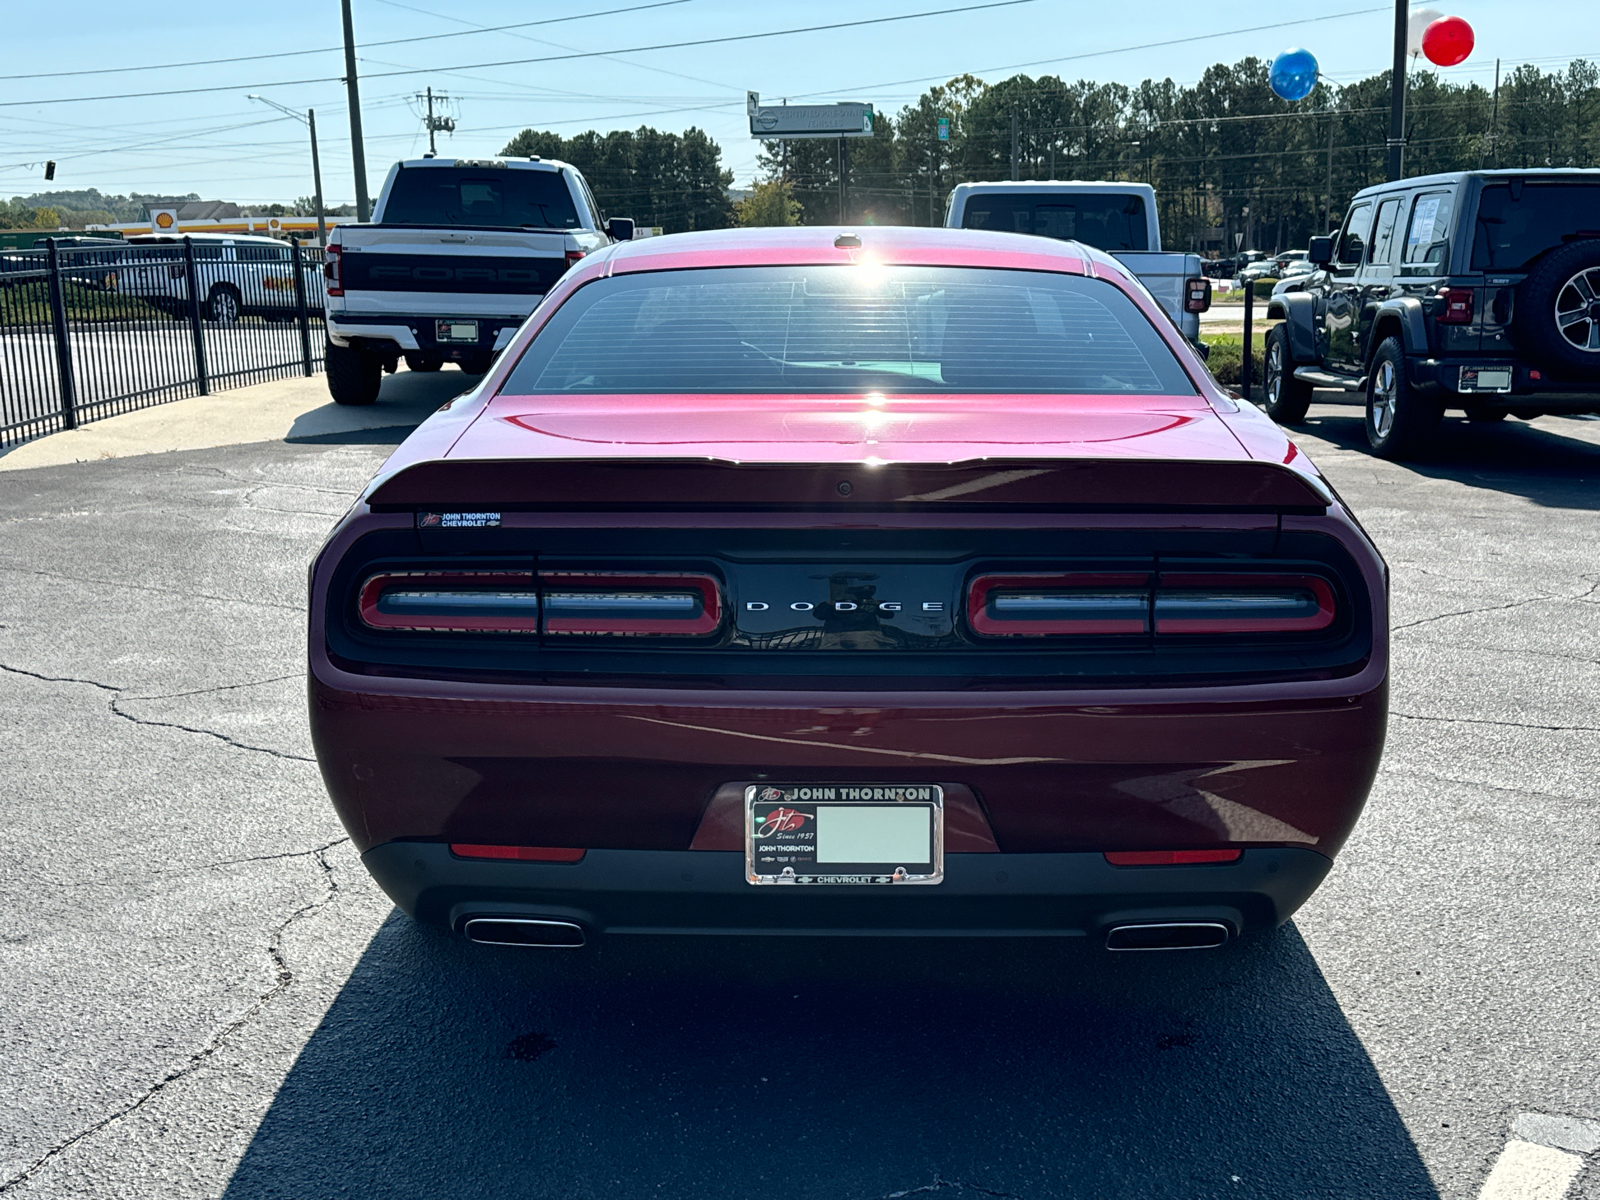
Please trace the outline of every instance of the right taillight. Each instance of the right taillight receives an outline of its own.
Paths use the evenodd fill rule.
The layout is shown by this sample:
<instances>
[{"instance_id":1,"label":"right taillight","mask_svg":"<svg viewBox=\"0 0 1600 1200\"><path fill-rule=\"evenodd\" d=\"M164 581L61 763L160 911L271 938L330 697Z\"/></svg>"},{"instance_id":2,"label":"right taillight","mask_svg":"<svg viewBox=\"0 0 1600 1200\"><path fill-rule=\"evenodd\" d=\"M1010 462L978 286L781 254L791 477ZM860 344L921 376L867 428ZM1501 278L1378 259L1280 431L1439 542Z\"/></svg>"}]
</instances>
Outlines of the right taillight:
<instances>
[{"instance_id":1,"label":"right taillight","mask_svg":"<svg viewBox=\"0 0 1600 1200\"><path fill-rule=\"evenodd\" d=\"M400 571L371 575L363 584L357 601L361 619L371 629L420 632L473 632L537 634L539 630L540 600L532 571Z\"/></svg>"},{"instance_id":2,"label":"right taillight","mask_svg":"<svg viewBox=\"0 0 1600 1200\"><path fill-rule=\"evenodd\" d=\"M341 297L345 294L342 285L341 265L342 261L342 247L337 244L331 244L326 247L324 268L327 296Z\"/></svg>"},{"instance_id":3,"label":"right taillight","mask_svg":"<svg viewBox=\"0 0 1600 1200\"><path fill-rule=\"evenodd\" d=\"M1185 298L1184 305L1185 312L1193 314L1204 313L1210 309L1212 298L1212 286L1209 279L1201 278L1186 279L1184 291Z\"/></svg>"},{"instance_id":4,"label":"right taillight","mask_svg":"<svg viewBox=\"0 0 1600 1200\"><path fill-rule=\"evenodd\" d=\"M968 593L967 617L973 632L985 637L1138 634L1147 632L1150 602L1149 575L1144 573L1065 573L1057 574L988 574L973 578Z\"/></svg>"},{"instance_id":5,"label":"right taillight","mask_svg":"<svg viewBox=\"0 0 1600 1200\"><path fill-rule=\"evenodd\" d=\"M1162 573L1153 597L1154 630L1158 634L1213 634L1291 632L1313 632L1330 627L1336 614L1333 591L1327 580L1311 575Z\"/></svg>"}]
</instances>

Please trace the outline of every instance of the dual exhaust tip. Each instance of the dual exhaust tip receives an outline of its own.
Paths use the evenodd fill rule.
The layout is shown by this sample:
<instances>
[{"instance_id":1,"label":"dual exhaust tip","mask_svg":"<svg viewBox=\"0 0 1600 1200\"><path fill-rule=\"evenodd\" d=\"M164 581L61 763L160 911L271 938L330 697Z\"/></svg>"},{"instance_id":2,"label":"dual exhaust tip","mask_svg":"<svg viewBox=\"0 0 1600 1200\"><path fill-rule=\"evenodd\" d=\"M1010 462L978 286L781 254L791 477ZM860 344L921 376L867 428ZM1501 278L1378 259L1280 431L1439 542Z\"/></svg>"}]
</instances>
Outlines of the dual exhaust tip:
<instances>
[{"instance_id":1,"label":"dual exhaust tip","mask_svg":"<svg viewBox=\"0 0 1600 1200\"><path fill-rule=\"evenodd\" d=\"M563 920L513 917L480 917L467 920L462 929L469 940L484 945L549 948L580 948L586 943L585 931L577 923ZM1173 922L1116 925L1107 931L1105 946L1110 951L1198 950L1219 948L1227 943L1231 935L1230 927L1219 922Z\"/></svg>"}]
</instances>

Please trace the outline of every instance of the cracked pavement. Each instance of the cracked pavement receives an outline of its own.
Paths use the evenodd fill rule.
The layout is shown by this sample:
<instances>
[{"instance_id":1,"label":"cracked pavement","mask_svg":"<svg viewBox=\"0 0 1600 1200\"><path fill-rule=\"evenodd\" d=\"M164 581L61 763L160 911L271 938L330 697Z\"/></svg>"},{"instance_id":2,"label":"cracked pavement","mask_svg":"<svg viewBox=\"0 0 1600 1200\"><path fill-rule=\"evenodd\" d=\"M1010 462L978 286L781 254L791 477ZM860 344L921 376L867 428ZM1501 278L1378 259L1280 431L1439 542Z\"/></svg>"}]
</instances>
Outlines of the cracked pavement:
<instances>
[{"instance_id":1,"label":"cracked pavement","mask_svg":"<svg viewBox=\"0 0 1600 1200\"><path fill-rule=\"evenodd\" d=\"M1319 403L1298 436L1370 529L1394 568L1395 660L1389 750L1365 818L1325 886L1277 937L1214 955L1114 958L1051 944L622 941L578 956L487 950L409 924L369 881L326 802L305 731L302 665L304 570L324 534L387 452L383 445L268 443L0 473L0 1012L0 1195L22 1197L561 1197L790 1195L841 1200L920 1196L1474 1198L1520 1113L1600 1119L1600 921L1600 567L1600 422L1549 418L1485 428L1452 421L1435 456L1415 465L1383 464L1361 451L1359 409ZM1600 1200L1600 1164L1592 1153L1570 1196Z\"/></svg>"}]
</instances>

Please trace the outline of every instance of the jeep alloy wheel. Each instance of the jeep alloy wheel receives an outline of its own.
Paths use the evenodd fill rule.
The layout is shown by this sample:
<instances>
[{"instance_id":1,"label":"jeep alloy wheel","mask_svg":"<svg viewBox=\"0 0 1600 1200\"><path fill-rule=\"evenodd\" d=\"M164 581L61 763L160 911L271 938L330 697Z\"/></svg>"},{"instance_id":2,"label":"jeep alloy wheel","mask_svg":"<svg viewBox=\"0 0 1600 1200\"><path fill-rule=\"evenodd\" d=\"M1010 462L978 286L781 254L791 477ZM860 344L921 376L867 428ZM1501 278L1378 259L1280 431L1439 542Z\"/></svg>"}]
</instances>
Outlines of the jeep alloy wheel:
<instances>
[{"instance_id":1,"label":"jeep alloy wheel","mask_svg":"<svg viewBox=\"0 0 1600 1200\"><path fill-rule=\"evenodd\" d=\"M1600 355L1600 266L1578 271L1557 291L1554 308L1556 324L1563 338L1578 350Z\"/></svg>"}]
</instances>

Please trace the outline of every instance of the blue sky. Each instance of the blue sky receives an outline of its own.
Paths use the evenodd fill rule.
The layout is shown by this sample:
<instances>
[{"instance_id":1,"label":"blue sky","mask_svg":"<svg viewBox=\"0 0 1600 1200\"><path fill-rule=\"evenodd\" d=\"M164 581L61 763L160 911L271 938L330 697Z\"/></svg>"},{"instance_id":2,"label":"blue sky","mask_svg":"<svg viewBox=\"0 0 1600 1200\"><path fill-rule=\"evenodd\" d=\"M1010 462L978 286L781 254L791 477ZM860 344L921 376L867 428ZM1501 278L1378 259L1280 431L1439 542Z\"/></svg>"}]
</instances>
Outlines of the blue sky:
<instances>
[{"instance_id":1,"label":"blue sky","mask_svg":"<svg viewBox=\"0 0 1600 1200\"><path fill-rule=\"evenodd\" d=\"M956 7L962 0L901 0L869 4L831 0L756 4L692 0L641 11L492 33L464 31L624 7L642 0L563 0L538 5L498 0L354 0L369 178L374 192L393 159L418 155L427 145L413 94L430 85L449 94L457 132L441 138L441 155L489 157L524 126L559 130L701 126L718 141L741 186L753 175L758 146L748 138L744 93L817 101L860 100L894 112L932 83L968 70L992 81L1022 71L1134 83L1148 76L1192 83L1209 64L1303 45L1317 55L1326 76L1341 83L1382 70L1388 64L1392 10L1362 13L1382 0L1247 7L1151 0L1145 4L1046 0L874 26L734 43L488 68L479 63L618 49ZM278 0L270 5L161 6L81 0L64 19L37 3L7 14L0 92L0 196L25 195L47 187L185 193L242 201L289 201L312 190L303 127L246 98L251 91L318 113L326 197L332 205L354 199L344 88L338 0ZM1473 23L1478 49L1447 77L1492 82L1495 58L1558 68L1574 57L1600 58L1600 6L1564 0L1430 2ZM195 67L25 79L17 74L95 70L309 50L316 53ZM1137 50L1120 48L1324 16L1334 19ZM212 92L44 104L39 100L198 88ZM368 43L446 33L463 35L381 47ZM41 178L45 158L59 162L53 186Z\"/></svg>"}]
</instances>

